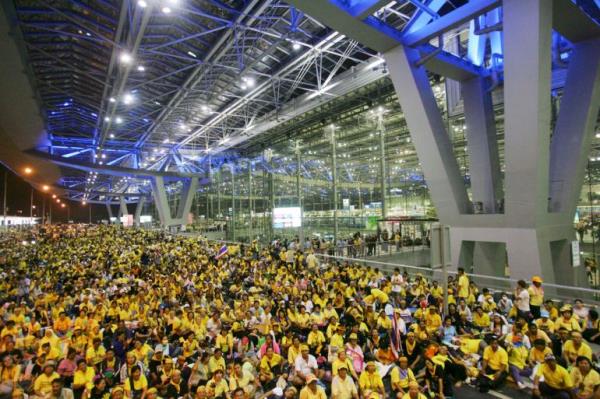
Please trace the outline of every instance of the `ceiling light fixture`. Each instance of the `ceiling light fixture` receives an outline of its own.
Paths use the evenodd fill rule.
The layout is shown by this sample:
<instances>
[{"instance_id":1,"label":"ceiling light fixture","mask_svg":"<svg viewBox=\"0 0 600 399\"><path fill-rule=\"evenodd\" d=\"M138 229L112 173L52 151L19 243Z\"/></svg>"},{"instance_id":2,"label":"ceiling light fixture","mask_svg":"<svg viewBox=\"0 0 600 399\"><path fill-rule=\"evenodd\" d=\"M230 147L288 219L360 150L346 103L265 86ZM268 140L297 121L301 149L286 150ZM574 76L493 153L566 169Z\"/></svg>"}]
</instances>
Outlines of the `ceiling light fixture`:
<instances>
[{"instance_id":1,"label":"ceiling light fixture","mask_svg":"<svg viewBox=\"0 0 600 399\"><path fill-rule=\"evenodd\" d=\"M170 14L171 12L171 8L166 6L162 8L162 12L165 14Z\"/></svg>"},{"instance_id":2,"label":"ceiling light fixture","mask_svg":"<svg viewBox=\"0 0 600 399\"><path fill-rule=\"evenodd\" d=\"M129 53L125 52L124 52L120 55L120 59L121 63L125 64L129 64L132 62L133 58Z\"/></svg>"},{"instance_id":3,"label":"ceiling light fixture","mask_svg":"<svg viewBox=\"0 0 600 399\"><path fill-rule=\"evenodd\" d=\"M109 136L111 138L115 138L115 135L111 133Z\"/></svg>"},{"instance_id":4,"label":"ceiling light fixture","mask_svg":"<svg viewBox=\"0 0 600 399\"><path fill-rule=\"evenodd\" d=\"M145 67L143 65L139 65L137 68L137 69L139 72L143 72L145 71Z\"/></svg>"},{"instance_id":5,"label":"ceiling light fixture","mask_svg":"<svg viewBox=\"0 0 600 399\"><path fill-rule=\"evenodd\" d=\"M109 102L114 103L116 102L116 99L114 97L110 97L109 100Z\"/></svg>"},{"instance_id":6,"label":"ceiling light fixture","mask_svg":"<svg viewBox=\"0 0 600 399\"><path fill-rule=\"evenodd\" d=\"M147 6L147 2L143 0L139 0L137 4L142 8L146 8Z\"/></svg>"},{"instance_id":7,"label":"ceiling light fixture","mask_svg":"<svg viewBox=\"0 0 600 399\"><path fill-rule=\"evenodd\" d=\"M293 50L297 51L300 50L301 46L300 43L296 42L293 42L292 46Z\"/></svg>"},{"instance_id":8,"label":"ceiling light fixture","mask_svg":"<svg viewBox=\"0 0 600 399\"><path fill-rule=\"evenodd\" d=\"M116 117L115 121L117 124L121 124L123 120L122 119L121 117Z\"/></svg>"},{"instance_id":9,"label":"ceiling light fixture","mask_svg":"<svg viewBox=\"0 0 600 399\"><path fill-rule=\"evenodd\" d=\"M197 58L197 56L194 52L190 51L188 51L187 54L194 58Z\"/></svg>"},{"instance_id":10,"label":"ceiling light fixture","mask_svg":"<svg viewBox=\"0 0 600 399\"><path fill-rule=\"evenodd\" d=\"M122 100L125 105L129 105L130 104L134 101L134 97L132 94L128 93L127 93L123 96L123 100Z\"/></svg>"}]
</instances>

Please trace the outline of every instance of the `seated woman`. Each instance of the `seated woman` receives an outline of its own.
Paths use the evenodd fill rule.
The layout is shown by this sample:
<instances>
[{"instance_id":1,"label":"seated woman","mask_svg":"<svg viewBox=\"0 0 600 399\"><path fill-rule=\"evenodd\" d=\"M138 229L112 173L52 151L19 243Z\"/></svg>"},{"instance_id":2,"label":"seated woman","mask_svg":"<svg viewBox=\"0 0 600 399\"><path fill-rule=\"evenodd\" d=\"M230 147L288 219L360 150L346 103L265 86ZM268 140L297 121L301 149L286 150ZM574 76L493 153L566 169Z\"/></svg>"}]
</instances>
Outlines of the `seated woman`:
<instances>
[{"instance_id":1,"label":"seated woman","mask_svg":"<svg viewBox=\"0 0 600 399\"><path fill-rule=\"evenodd\" d=\"M447 376L442 367L435 363L434 363L432 359L425 359L425 381L426 391L431 398L439 399L443 399L447 396L452 396L453 392L452 385L447 381Z\"/></svg>"},{"instance_id":2,"label":"seated woman","mask_svg":"<svg viewBox=\"0 0 600 399\"><path fill-rule=\"evenodd\" d=\"M393 368L390 374L391 376L391 380L392 390L395 394L396 398L400 398L407 393L410 383L416 381L413 371L409 367L408 358L402 356L399 360L399 366Z\"/></svg>"},{"instance_id":3,"label":"seated woman","mask_svg":"<svg viewBox=\"0 0 600 399\"><path fill-rule=\"evenodd\" d=\"M449 351L447 346L442 345L438 347L438 352L432 359L436 364L442 367L449 382L454 382L456 387L460 387L463 381L468 380L467 368L462 360L458 357L452 355Z\"/></svg>"},{"instance_id":4,"label":"seated woman","mask_svg":"<svg viewBox=\"0 0 600 399\"><path fill-rule=\"evenodd\" d=\"M520 389L523 389L525 386L522 380L522 377L528 377L532 374L532 370L529 366L528 362L529 354L529 350L523 345L523 337L521 333L517 333L512 337L512 342L508 344L507 349L509 357L509 370L514 380Z\"/></svg>"}]
</instances>

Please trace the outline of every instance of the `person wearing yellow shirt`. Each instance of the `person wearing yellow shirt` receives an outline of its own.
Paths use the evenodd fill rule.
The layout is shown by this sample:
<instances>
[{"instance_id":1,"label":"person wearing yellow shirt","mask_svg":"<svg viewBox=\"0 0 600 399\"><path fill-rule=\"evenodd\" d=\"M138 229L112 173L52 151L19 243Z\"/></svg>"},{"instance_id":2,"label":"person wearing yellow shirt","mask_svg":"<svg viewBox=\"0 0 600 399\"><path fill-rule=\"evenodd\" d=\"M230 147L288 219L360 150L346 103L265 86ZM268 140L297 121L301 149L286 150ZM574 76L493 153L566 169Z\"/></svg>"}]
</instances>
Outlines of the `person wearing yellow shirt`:
<instances>
[{"instance_id":1,"label":"person wearing yellow shirt","mask_svg":"<svg viewBox=\"0 0 600 399\"><path fill-rule=\"evenodd\" d=\"M106 352L105 348L101 344L101 338L93 338L93 344L86 349L86 354L85 358L88 363L94 366L98 366L104 359Z\"/></svg>"},{"instance_id":2,"label":"person wearing yellow shirt","mask_svg":"<svg viewBox=\"0 0 600 399\"><path fill-rule=\"evenodd\" d=\"M480 305L475 306L475 311L472 316L472 322L476 329L481 330L489 329L491 323L489 315L483 311L483 307Z\"/></svg>"},{"instance_id":3,"label":"person wearing yellow shirt","mask_svg":"<svg viewBox=\"0 0 600 399\"><path fill-rule=\"evenodd\" d=\"M568 371L557 363L556 359L553 354L548 354L545 358L544 363L540 365L535 375L533 383L533 389L532 393L534 398L545 398L549 397L556 398L568 398L573 397L573 390L574 386L570 375ZM541 377L543 377L545 381L540 381Z\"/></svg>"},{"instance_id":4,"label":"person wearing yellow shirt","mask_svg":"<svg viewBox=\"0 0 600 399\"><path fill-rule=\"evenodd\" d=\"M65 335L70 328L71 326L71 321L70 319L66 317L66 313L63 311L59 313L59 316L54 323L53 328L57 335L61 336Z\"/></svg>"},{"instance_id":5,"label":"person wearing yellow shirt","mask_svg":"<svg viewBox=\"0 0 600 399\"><path fill-rule=\"evenodd\" d=\"M377 329L380 331L390 331L392 328L392 322L390 318L386 315L385 310L382 309L379 314L378 318L377 319Z\"/></svg>"},{"instance_id":6,"label":"person wearing yellow shirt","mask_svg":"<svg viewBox=\"0 0 600 399\"><path fill-rule=\"evenodd\" d=\"M543 281L540 276L532 276L532 283L528 289L530 300L530 310L532 314L535 319L539 319L542 306L544 302L544 290L542 286Z\"/></svg>"},{"instance_id":7,"label":"person wearing yellow shirt","mask_svg":"<svg viewBox=\"0 0 600 399\"><path fill-rule=\"evenodd\" d=\"M503 384L508 374L508 355L505 349L499 346L498 340L494 338L486 348L483 353L482 367L480 371L479 382L480 392L485 393L489 391L489 389L495 389Z\"/></svg>"},{"instance_id":8,"label":"person wearing yellow shirt","mask_svg":"<svg viewBox=\"0 0 600 399\"><path fill-rule=\"evenodd\" d=\"M436 333L441 328L442 324L442 320L437 308L435 305L431 305L428 311L424 314L425 322L426 329L429 335Z\"/></svg>"},{"instance_id":9,"label":"person wearing yellow shirt","mask_svg":"<svg viewBox=\"0 0 600 399\"><path fill-rule=\"evenodd\" d=\"M465 272L464 268L460 267L458 269L458 298L461 298L466 299L469 295L469 288L470 282L468 277L465 273Z\"/></svg>"},{"instance_id":10,"label":"person wearing yellow shirt","mask_svg":"<svg viewBox=\"0 0 600 399\"><path fill-rule=\"evenodd\" d=\"M533 371L528 366L529 351L523 343L523 338L522 333L518 332L512 336L512 341L508 343L508 348L507 346L509 369L510 373L520 389L523 389L525 386L522 380L522 377L529 377Z\"/></svg>"},{"instance_id":11,"label":"person wearing yellow shirt","mask_svg":"<svg viewBox=\"0 0 600 399\"><path fill-rule=\"evenodd\" d=\"M223 354L233 354L233 334L229 330L229 328L223 327L220 332L217 336L215 340L215 345L220 348Z\"/></svg>"},{"instance_id":12,"label":"person wearing yellow shirt","mask_svg":"<svg viewBox=\"0 0 600 399\"><path fill-rule=\"evenodd\" d=\"M3 338L8 335L12 336L14 340L15 339L17 338L19 334L19 330L14 320L8 320L6 323L5 327L1 330L0 334L0 338Z\"/></svg>"},{"instance_id":13,"label":"person wearing yellow shirt","mask_svg":"<svg viewBox=\"0 0 600 399\"><path fill-rule=\"evenodd\" d=\"M77 363L77 368L73 376L73 381L72 388L77 397L87 398L94 385L94 378L96 373L92 367L88 367L86 362L84 359L80 359Z\"/></svg>"},{"instance_id":14,"label":"person wearing yellow shirt","mask_svg":"<svg viewBox=\"0 0 600 399\"><path fill-rule=\"evenodd\" d=\"M413 381L409 383L408 390L401 398L402 399L427 399L427 398L422 392L421 394L421 389L419 385L416 381Z\"/></svg>"},{"instance_id":15,"label":"person wearing yellow shirt","mask_svg":"<svg viewBox=\"0 0 600 399\"><path fill-rule=\"evenodd\" d=\"M589 359L585 357L578 357L576 363L576 367L573 367L570 373L577 395L577 399L591 399L594 395L595 392L600 385L600 374L591 367L591 363Z\"/></svg>"},{"instance_id":16,"label":"person wearing yellow shirt","mask_svg":"<svg viewBox=\"0 0 600 399\"><path fill-rule=\"evenodd\" d=\"M553 334L555 330L555 325L553 321L549 318L549 313L547 310L543 309L540 312L540 318L536 320L535 321L535 322L539 329L543 331L547 334Z\"/></svg>"},{"instance_id":17,"label":"person wearing yellow shirt","mask_svg":"<svg viewBox=\"0 0 600 399\"><path fill-rule=\"evenodd\" d=\"M326 341L325 335L318 328L318 324L313 324L312 329L307 338L307 344L310 348L313 353L319 354L323 354L324 349L325 349L324 345Z\"/></svg>"},{"instance_id":18,"label":"person wearing yellow shirt","mask_svg":"<svg viewBox=\"0 0 600 399\"><path fill-rule=\"evenodd\" d=\"M359 386L362 392L368 390L377 392L381 395L385 394L383 382L374 362L373 361L369 361L366 366L365 370L360 374L359 381Z\"/></svg>"},{"instance_id":19,"label":"person wearing yellow shirt","mask_svg":"<svg viewBox=\"0 0 600 399\"><path fill-rule=\"evenodd\" d=\"M561 311L561 316L557 318L554 324L555 330L557 331L564 327L568 332L574 331L580 331L581 329L579 322L573 317L572 312L572 308L569 306L564 306L560 309Z\"/></svg>"},{"instance_id":20,"label":"person wearing yellow shirt","mask_svg":"<svg viewBox=\"0 0 600 399\"><path fill-rule=\"evenodd\" d=\"M131 399L144 398L147 392L148 388L148 382L139 365L134 365L131 369L131 374L129 378L125 379L124 385L124 389L125 397Z\"/></svg>"},{"instance_id":21,"label":"person wearing yellow shirt","mask_svg":"<svg viewBox=\"0 0 600 399\"><path fill-rule=\"evenodd\" d=\"M49 342L47 342L43 344L42 345L38 354L39 355L42 353L46 354L45 355L45 359L48 361L57 361L61 355L59 349L53 346L51 346Z\"/></svg>"},{"instance_id":22,"label":"person wearing yellow shirt","mask_svg":"<svg viewBox=\"0 0 600 399\"><path fill-rule=\"evenodd\" d=\"M55 372L55 367L54 362L45 362L43 369L43 373L41 374L35 379L33 389L34 394L39 397L47 397L52 390L52 381L60 378L59 374Z\"/></svg>"},{"instance_id":23,"label":"person wearing yellow shirt","mask_svg":"<svg viewBox=\"0 0 600 399\"><path fill-rule=\"evenodd\" d=\"M583 342L582 334L578 331L573 331L571 334L571 339L567 340L563 345L562 352L567 365L571 365L575 363L578 357L582 356L588 358L591 362L592 358L592 351L590 347L587 343Z\"/></svg>"},{"instance_id":24,"label":"person wearing yellow shirt","mask_svg":"<svg viewBox=\"0 0 600 399\"><path fill-rule=\"evenodd\" d=\"M212 356L210 356L208 364L209 372L213 374L216 370L220 370L225 371L226 369L225 359L223 358L221 349L217 347L217 348L214 349L214 352Z\"/></svg>"},{"instance_id":25,"label":"person wearing yellow shirt","mask_svg":"<svg viewBox=\"0 0 600 399\"><path fill-rule=\"evenodd\" d=\"M340 350L344 348L344 336L343 338L344 331L344 327L343 325L339 325L336 330L335 334L332 335L329 342L330 346L335 347L336 347Z\"/></svg>"},{"instance_id":26,"label":"person wearing yellow shirt","mask_svg":"<svg viewBox=\"0 0 600 399\"><path fill-rule=\"evenodd\" d=\"M359 378L354 369L352 361L348 356L344 350L338 351L336 359L332 363L332 375L334 376L338 375L339 369L345 367L347 370L355 380L358 380Z\"/></svg>"},{"instance_id":27,"label":"person wearing yellow shirt","mask_svg":"<svg viewBox=\"0 0 600 399\"><path fill-rule=\"evenodd\" d=\"M309 374L306 378L306 384L301 390L299 395L299 399L327 399L326 394L322 387L317 384L317 377L313 374Z\"/></svg>"},{"instance_id":28,"label":"person wearing yellow shirt","mask_svg":"<svg viewBox=\"0 0 600 399\"><path fill-rule=\"evenodd\" d=\"M218 368L214 373L211 379L207 384L207 387L215 393L213 397L228 396L229 390L229 386L227 382L223 377L224 371Z\"/></svg>"},{"instance_id":29,"label":"person wearing yellow shirt","mask_svg":"<svg viewBox=\"0 0 600 399\"><path fill-rule=\"evenodd\" d=\"M341 365L337 370L337 374L333 377L332 382L331 390L332 394L331 399L359 399L358 391L354 382L352 378L348 374L348 370L352 368L345 365Z\"/></svg>"},{"instance_id":30,"label":"person wearing yellow shirt","mask_svg":"<svg viewBox=\"0 0 600 399\"><path fill-rule=\"evenodd\" d=\"M284 361L283 357L276 353L274 351L272 346L267 348L265 355L261 359L259 366L259 380L263 386L269 386L280 372L281 372L281 368Z\"/></svg>"},{"instance_id":31,"label":"person wearing yellow shirt","mask_svg":"<svg viewBox=\"0 0 600 399\"><path fill-rule=\"evenodd\" d=\"M391 374L391 381L392 389L396 394L396 398L400 395L405 395L409 389L410 382L416 382L416 380L413 372L408 366L408 357L401 357L399 360L399 366L392 369Z\"/></svg>"}]
</instances>

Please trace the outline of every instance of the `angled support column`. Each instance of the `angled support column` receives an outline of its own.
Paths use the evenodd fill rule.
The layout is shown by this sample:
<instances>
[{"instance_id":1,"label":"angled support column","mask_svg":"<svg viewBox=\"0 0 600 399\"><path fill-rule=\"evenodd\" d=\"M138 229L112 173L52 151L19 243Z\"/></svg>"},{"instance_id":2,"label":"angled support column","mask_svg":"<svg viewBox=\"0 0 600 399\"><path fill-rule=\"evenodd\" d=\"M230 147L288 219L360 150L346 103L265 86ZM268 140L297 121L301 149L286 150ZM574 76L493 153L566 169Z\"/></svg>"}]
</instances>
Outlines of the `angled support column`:
<instances>
[{"instance_id":1,"label":"angled support column","mask_svg":"<svg viewBox=\"0 0 600 399\"><path fill-rule=\"evenodd\" d=\"M501 177L493 106L491 95L486 89L484 77L477 77L460 83L464 105L465 122L467 127L466 131L467 145L470 164L469 168L473 203L481 202L483 206L482 213L491 214L497 212L497 200L502 197Z\"/></svg>"},{"instance_id":2,"label":"angled support column","mask_svg":"<svg viewBox=\"0 0 600 399\"><path fill-rule=\"evenodd\" d=\"M141 225L140 221L141 217L141 215L145 201L145 197L141 196L136 206L134 217L134 224L137 228Z\"/></svg>"},{"instance_id":3,"label":"angled support column","mask_svg":"<svg viewBox=\"0 0 600 399\"><path fill-rule=\"evenodd\" d=\"M468 198L466 188L453 152L453 148L430 84L426 69L416 64L420 57L418 51L402 46L398 46L384 54L389 68L389 73L397 93L414 144L433 200L441 220L452 225L460 214L466 214L471 212L471 204Z\"/></svg>"},{"instance_id":4,"label":"angled support column","mask_svg":"<svg viewBox=\"0 0 600 399\"><path fill-rule=\"evenodd\" d=\"M198 177L193 177L183 183L182 196L177 209L176 216L172 217L168 201L163 176L157 176L152 179L152 184L153 194L156 206L162 226L165 228L176 226L185 226L187 223L187 216L189 213L194 195L197 189L198 183Z\"/></svg>"},{"instance_id":5,"label":"angled support column","mask_svg":"<svg viewBox=\"0 0 600 399\"><path fill-rule=\"evenodd\" d=\"M109 217L109 224L112 223L113 214L112 207L110 204L111 203L106 203L107 212Z\"/></svg>"},{"instance_id":6,"label":"angled support column","mask_svg":"<svg viewBox=\"0 0 600 399\"><path fill-rule=\"evenodd\" d=\"M126 202L124 197L120 197L119 204L120 204L119 211L119 216L121 217L130 215L129 214Z\"/></svg>"},{"instance_id":7,"label":"angled support column","mask_svg":"<svg viewBox=\"0 0 600 399\"><path fill-rule=\"evenodd\" d=\"M552 137L550 161L550 202L549 211L564 213L566 219L572 221L580 194L584 178L586 164L600 108L600 38L575 44L570 60L565 87L560 104L560 109L554 134Z\"/></svg>"}]
</instances>

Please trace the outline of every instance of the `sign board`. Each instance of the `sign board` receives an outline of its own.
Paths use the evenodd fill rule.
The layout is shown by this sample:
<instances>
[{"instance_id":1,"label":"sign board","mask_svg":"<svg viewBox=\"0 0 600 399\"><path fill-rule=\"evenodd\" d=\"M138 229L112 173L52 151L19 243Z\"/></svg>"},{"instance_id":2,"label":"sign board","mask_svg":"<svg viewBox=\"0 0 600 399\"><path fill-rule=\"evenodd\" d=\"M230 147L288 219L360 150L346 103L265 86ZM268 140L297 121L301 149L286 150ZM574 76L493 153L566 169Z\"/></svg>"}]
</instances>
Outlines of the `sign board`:
<instances>
[{"instance_id":1,"label":"sign board","mask_svg":"<svg viewBox=\"0 0 600 399\"><path fill-rule=\"evenodd\" d=\"M290 228L301 227L301 207L285 207L281 208L273 208L273 228Z\"/></svg>"},{"instance_id":2,"label":"sign board","mask_svg":"<svg viewBox=\"0 0 600 399\"><path fill-rule=\"evenodd\" d=\"M140 223L152 223L152 216L150 215L140 215Z\"/></svg>"},{"instance_id":3,"label":"sign board","mask_svg":"<svg viewBox=\"0 0 600 399\"><path fill-rule=\"evenodd\" d=\"M348 210L350 206L350 202L349 198L343 198L342 201L343 209Z\"/></svg>"},{"instance_id":4,"label":"sign board","mask_svg":"<svg viewBox=\"0 0 600 399\"><path fill-rule=\"evenodd\" d=\"M577 267L581 265L580 256L580 247L578 239L573 241L571 241L571 245L572 265L573 267Z\"/></svg>"}]
</instances>

